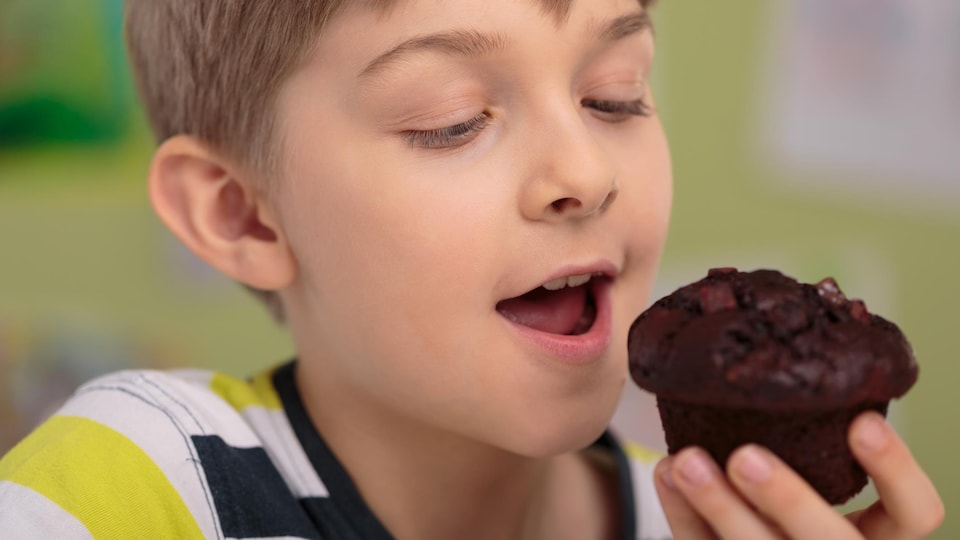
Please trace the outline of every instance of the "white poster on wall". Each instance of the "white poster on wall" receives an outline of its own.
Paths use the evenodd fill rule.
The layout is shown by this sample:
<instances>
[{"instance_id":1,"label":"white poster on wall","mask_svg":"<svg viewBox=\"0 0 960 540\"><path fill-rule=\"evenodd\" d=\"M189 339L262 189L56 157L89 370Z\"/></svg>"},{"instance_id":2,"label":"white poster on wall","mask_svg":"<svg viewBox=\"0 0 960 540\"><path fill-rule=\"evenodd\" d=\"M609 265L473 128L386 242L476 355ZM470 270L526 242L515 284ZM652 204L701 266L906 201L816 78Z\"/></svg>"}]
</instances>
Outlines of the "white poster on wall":
<instances>
[{"instance_id":1,"label":"white poster on wall","mask_svg":"<svg viewBox=\"0 0 960 540\"><path fill-rule=\"evenodd\" d=\"M942 203L944 196L954 209L960 201L960 0L780 0L772 4L767 69L762 93L765 103L761 118L763 155L772 157L778 166L802 173L785 176L817 188L818 178L829 179L832 188L864 194L878 193Z\"/></svg>"}]
</instances>

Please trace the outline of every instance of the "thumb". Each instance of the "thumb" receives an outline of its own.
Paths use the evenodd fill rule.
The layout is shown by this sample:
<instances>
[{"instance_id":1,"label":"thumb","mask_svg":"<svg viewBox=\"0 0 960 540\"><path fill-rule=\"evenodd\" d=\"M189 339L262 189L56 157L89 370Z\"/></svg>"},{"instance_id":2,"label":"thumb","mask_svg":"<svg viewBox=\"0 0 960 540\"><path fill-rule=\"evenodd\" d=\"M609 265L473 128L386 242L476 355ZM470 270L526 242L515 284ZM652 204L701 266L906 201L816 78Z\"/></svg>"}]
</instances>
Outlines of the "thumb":
<instances>
[{"instance_id":1,"label":"thumb","mask_svg":"<svg viewBox=\"0 0 960 540\"><path fill-rule=\"evenodd\" d=\"M664 513L671 528L675 540L710 540L719 539L708 524L689 503L684 495L676 487L672 478L673 457L668 456L662 459L657 465L654 472L655 485Z\"/></svg>"}]
</instances>

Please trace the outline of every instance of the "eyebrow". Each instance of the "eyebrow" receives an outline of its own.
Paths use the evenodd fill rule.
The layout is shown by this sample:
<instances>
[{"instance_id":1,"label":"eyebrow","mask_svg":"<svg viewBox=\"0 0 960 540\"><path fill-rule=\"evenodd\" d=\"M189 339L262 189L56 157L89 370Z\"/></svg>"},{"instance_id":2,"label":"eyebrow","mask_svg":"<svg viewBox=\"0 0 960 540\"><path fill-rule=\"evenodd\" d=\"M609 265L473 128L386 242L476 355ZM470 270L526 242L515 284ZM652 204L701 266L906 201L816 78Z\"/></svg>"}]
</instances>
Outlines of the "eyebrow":
<instances>
[{"instance_id":1,"label":"eyebrow","mask_svg":"<svg viewBox=\"0 0 960 540\"><path fill-rule=\"evenodd\" d=\"M508 41L500 34L486 34L473 30L455 30L414 37L403 42L392 49L382 54L372 61L364 68L359 77L364 78L368 77L392 64L397 63L402 57L415 52L428 51L435 51L456 56L479 57L504 48Z\"/></svg>"},{"instance_id":2,"label":"eyebrow","mask_svg":"<svg viewBox=\"0 0 960 540\"><path fill-rule=\"evenodd\" d=\"M601 27L598 34L600 40L610 42L619 40L648 30L653 32L653 26L648 11L644 10L635 12L618 17L611 20Z\"/></svg>"},{"instance_id":3,"label":"eyebrow","mask_svg":"<svg viewBox=\"0 0 960 540\"><path fill-rule=\"evenodd\" d=\"M372 60L360 73L358 78L362 79L370 77L382 71L392 64L398 63L403 57L416 52L433 51L455 56L479 57L507 47L508 41L502 34L487 34L472 30L454 30L413 37L403 42ZM647 30L652 30L652 23L647 10L642 10L615 18L602 25L596 33L598 40L606 42L613 42Z\"/></svg>"}]
</instances>

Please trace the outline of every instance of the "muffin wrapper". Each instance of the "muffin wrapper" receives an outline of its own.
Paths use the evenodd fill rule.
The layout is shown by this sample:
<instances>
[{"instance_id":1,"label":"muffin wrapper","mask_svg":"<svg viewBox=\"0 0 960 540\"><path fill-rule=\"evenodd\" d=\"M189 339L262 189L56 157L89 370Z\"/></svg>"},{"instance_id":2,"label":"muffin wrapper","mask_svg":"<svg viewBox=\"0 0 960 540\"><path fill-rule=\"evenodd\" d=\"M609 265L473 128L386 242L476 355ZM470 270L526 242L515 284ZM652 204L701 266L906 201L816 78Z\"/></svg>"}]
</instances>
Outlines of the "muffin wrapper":
<instances>
[{"instance_id":1,"label":"muffin wrapper","mask_svg":"<svg viewBox=\"0 0 960 540\"><path fill-rule=\"evenodd\" d=\"M812 487L831 504L841 504L859 492L867 484L867 476L850 452L847 442L847 434L851 421L864 410L875 410L886 416L887 403L865 404L842 410L784 413L758 410L730 409L691 404L658 398L658 404L669 453L674 454L684 447L693 445L705 448L721 466L725 466L731 452L745 443L755 443L770 449L807 480Z\"/></svg>"}]
</instances>

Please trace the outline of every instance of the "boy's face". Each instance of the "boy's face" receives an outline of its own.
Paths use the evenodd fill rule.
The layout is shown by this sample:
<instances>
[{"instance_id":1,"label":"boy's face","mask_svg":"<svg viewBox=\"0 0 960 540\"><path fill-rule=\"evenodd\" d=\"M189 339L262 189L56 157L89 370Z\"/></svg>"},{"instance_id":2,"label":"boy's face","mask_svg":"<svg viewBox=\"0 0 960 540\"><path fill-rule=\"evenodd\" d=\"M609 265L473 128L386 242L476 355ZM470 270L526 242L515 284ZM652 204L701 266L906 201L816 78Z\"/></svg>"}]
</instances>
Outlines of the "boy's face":
<instances>
[{"instance_id":1,"label":"boy's face","mask_svg":"<svg viewBox=\"0 0 960 540\"><path fill-rule=\"evenodd\" d=\"M663 130L657 116L643 116L643 103L653 106L649 82L654 43L637 0L577 0L563 22L532 0L408 0L385 14L352 6L331 21L309 62L286 83L278 105L285 150L285 174L273 201L298 264L297 282L283 296L303 361L301 384L308 387L324 377L369 409L414 420L525 455L547 455L590 444L611 418L627 376L626 335L633 318L646 306L666 234L671 198L671 169ZM551 293L539 287L555 278L583 274L594 276L588 284Z\"/></svg>"}]
</instances>

